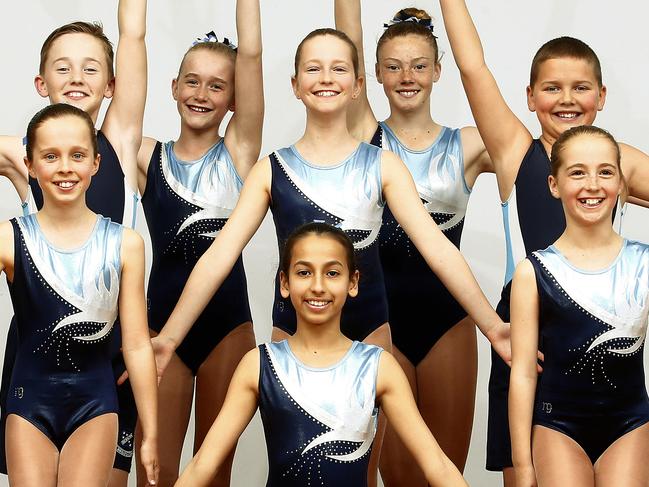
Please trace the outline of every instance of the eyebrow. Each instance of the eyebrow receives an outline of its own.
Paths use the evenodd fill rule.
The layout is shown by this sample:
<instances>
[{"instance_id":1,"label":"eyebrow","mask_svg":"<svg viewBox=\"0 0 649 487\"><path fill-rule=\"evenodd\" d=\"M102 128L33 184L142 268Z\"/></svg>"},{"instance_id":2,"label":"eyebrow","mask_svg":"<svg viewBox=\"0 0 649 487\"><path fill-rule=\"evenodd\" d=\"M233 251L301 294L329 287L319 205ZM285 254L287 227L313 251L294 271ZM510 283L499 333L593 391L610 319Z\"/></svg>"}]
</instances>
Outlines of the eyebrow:
<instances>
[{"instance_id":1,"label":"eyebrow","mask_svg":"<svg viewBox=\"0 0 649 487\"><path fill-rule=\"evenodd\" d=\"M189 77L196 77L200 78L201 76L200 74L192 72L188 72L190 73L186 73L183 77L185 79ZM211 81L217 81L222 83L227 84L227 81L218 77L210 77L212 78L207 78Z\"/></svg>"},{"instance_id":2,"label":"eyebrow","mask_svg":"<svg viewBox=\"0 0 649 487\"><path fill-rule=\"evenodd\" d=\"M305 60L303 64L314 63L322 64L324 63L322 59L315 58L311 59ZM348 65L352 64L348 61L343 59L335 59L330 61L332 64L341 63Z\"/></svg>"},{"instance_id":3,"label":"eyebrow","mask_svg":"<svg viewBox=\"0 0 649 487\"><path fill-rule=\"evenodd\" d=\"M61 61L69 61L71 57L63 56L59 58L53 60L52 63L55 63ZM101 63L101 61L95 58L91 57L86 57L82 59L85 61L90 61L94 62Z\"/></svg>"},{"instance_id":4,"label":"eyebrow","mask_svg":"<svg viewBox=\"0 0 649 487\"><path fill-rule=\"evenodd\" d=\"M299 265L312 266L313 266L313 262L302 260L300 260L295 262L294 267ZM332 260L324 263L325 267L333 265L338 265L342 266L343 265L340 261L336 260Z\"/></svg>"},{"instance_id":5,"label":"eyebrow","mask_svg":"<svg viewBox=\"0 0 649 487\"><path fill-rule=\"evenodd\" d=\"M424 60L430 61L432 58L425 56L421 56L411 60L411 63L419 61ZM400 59L391 57L386 57L388 58L384 58L384 61L392 60L393 61L402 62Z\"/></svg>"}]
</instances>

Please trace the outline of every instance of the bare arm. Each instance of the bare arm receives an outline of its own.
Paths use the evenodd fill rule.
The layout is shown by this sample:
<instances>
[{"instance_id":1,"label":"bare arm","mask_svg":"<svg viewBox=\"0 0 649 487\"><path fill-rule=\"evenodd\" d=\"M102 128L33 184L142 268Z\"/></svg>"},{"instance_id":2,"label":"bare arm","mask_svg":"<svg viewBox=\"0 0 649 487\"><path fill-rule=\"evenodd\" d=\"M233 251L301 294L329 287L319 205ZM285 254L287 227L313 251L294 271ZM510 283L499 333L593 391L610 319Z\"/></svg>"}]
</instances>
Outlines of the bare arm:
<instances>
[{"instance_id":1,"label":"bare arm","mask_svg":"<svg viewBox=\"0 0 649 487\"><path fill-rule=\"evenodd\" d=\"M244 180L252 167L259 157L261 146L263 120L264 116L264 105L262 59L262 44L259 0L237 0L236 17L238 38L239 42L235 65L235 111L226 131L225 138L225 144L233 158L238 173Z\"/></svg>"},{"instance_id":2,"label":"bare arm","mask_svg":"<svg viewBox=\"0 0 649 487\"><path fill-rule=\"evenodd\" d=\"M136 232L125 228L122 243L122 268L119 298L120 321L122 333L122 351L132 386L137 406L139 421L142 427L143 439L140 449L141 460L146 470L149 482L157 482L159 467L157 453L157 387L155 363L148 331L144 287L144 242Z\"/></svg>"},{"instance_id":3,"label":"bare arm","mask_svg":"<svg viewBox=\"0 0 649 487\"><path fill-rule=\"evenodd\" d=\"M198 317L223 281L227 277L243 249L260 225L268 209L270 202L270 162L266 157L254 166L244 185L238 202L228 221L207 250L197 262L172 313L158 336L154 341L158 368L164 371L173 352L180 344Z\"/></svg>"},{"instance_id":4,"label":"bare arm","mask_svg":"<svg viewBox=\"0 0 649 487\"><path fill-rule=\"evenodd\" d=\"M176 483L174 487L199 487L208 486L217 473L220 466L233 449L240 436L252 418L257 408L258 400L258 388L260 364L259 349L254 349L247 353L240 362L231 380L224 403L218 415L201 446Z\"/></svg>"},{"instance_id":5,"label":"bare arm","mask_svg":"<svg viewBox=\"0 0 649 487\"><path fill-rule=\"evenodd\" d=\"M8 281L12 283L13 279L14 253L14 246L13 225L8 221L0 223L0 273L5 272Z\"/></svg>"},{"instance_id":6,"label":"bare arm","mask_svg":"<svg viewBox=\"0 0 649 487\"><path fill-rule=\"evenodd\" d=\"M28 176L27 169L24 163L25 150L20 137L14 136L0 136L0 176L6 177L10 180L17 192L21 202L25 200L27 196L28 182Z\"/></svg>"},{"instance_id":7,"label":"bare arm","mask_svg":"<svg viewBox=\"0 0 649 487\"><path fill-rule=\"evenodd\" d=\"M522 160L532 141L532 135L510 109L505 101L491 72L486 64L480 39L469 13L464 0L440 0L445 25L455 60L460 71L462 80L473 115L485 145L491 157L497 174L501 199L505 201L511 192Z\"/></svg>"},{"instance_id":8,"label":"bare arm","mask_svg":"<svg viewBox=\"0 0 649 487\"><path fill-rule=\"evenodd\" d=\"M138 189L141 196L144 196L146 186L148 169L157 141L155 139L148 137L143 137L142 142L137 154L138 176Z\"/></svg>"},{"instance_id":9,"label":"bare arm","mask_svg":"<svg viewBox=\"0 0 649 487\"><path fill-rule=\"evenodd\" d=\"M360 0L335 0L335 27L347 34L357 48L359 59L359 71L356 76L363 79L362 89L357 99L353 101L348 111L347 123L350 133L359 140L369 142L372 138L377 128L377 121L369 102L367 94L367 80L365 68L363 37L361 18L361 5Z\"/></svg>"},{"instance_id":10,"label":"bare arm","mask_svg":"<svg viewBox=\"0 0 649 487\"><path fill-rule=\"evenodd\" d=\"M451 293L471 316L483 334L487 337L501 357L509 364L511 358L509 339L509 327L503 323L486 299L474 277L468 265L459 251L443 234L422 206L410 173L401 160L391 152L383 151L382 163L383 192L390 209L398 222L406 232L426 261Z\"/></svg>"},{"instance_id":11,"label":"bare arm","mask_svg":"<svg viewBox=\"0 0 649 487\"><path fill-rule=\"evenodd\" d=\"M512 355L513 361L511 371L509 398L509 415L513 462L517 479L516 486L529 487L536 485L532 460L531 445L532 417L537 379L538 313L539 302L534 270L531 263L525 259L517 268L513 279L511 301Z\"/></svg>"},{"instance_id":12,"label":"bare arm","mask_svg":"<svg viewBox=\"0 0 649 487\"><path fill-rule=\"evenodd\" d=\"M423 420L415 402L405 374L393 356L384 351L380 359L379 370L377 380L377 398L391 425L424 472L428 484L432 486L448 487L469 486L455 466L443 452Z\"/></svg>"},{"instance_id":13,"label":"bare arm","mask_svg":"<svg viewBox=\"0 0 649 487\"><path fill-rule=\"evenodd\" d=\"M145 41L146 25L146 0L120 0L118 10L119 41L116 54L115 87L114 96L102 126L102 130L117 153L128 183L135 191L137 188L137 154L141 143L143 119L147 88L147 61Z\"/></svg>"},{"instance_id":14,"label":"bare arm","mask_svg":"<svg viewBox=\"0 0 649 487\"><path fill-rule=\"evenodd\" d=\"M642 206L646 206L649 199L649 155L627 144L620 143L622 168L628 187L629 195L634 198L633 202Z\"/></svg>"}]
</instances>

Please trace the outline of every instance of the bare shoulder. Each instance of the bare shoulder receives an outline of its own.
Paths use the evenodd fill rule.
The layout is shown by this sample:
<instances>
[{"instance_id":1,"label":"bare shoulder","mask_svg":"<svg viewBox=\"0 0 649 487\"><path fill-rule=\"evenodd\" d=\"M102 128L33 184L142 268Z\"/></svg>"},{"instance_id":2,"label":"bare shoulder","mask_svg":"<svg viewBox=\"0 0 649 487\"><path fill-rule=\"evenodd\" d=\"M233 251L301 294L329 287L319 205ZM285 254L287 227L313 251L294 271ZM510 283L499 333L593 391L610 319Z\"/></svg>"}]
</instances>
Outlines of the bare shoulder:
<instances>
[{"instance_id":1,"label":"bare shoulder","mask_svg":"<svg viewBox=\"0 0 649 487\"><path fill-rule=\"evenodd\" d=\"M245 354L239 363L236 371L236 375L241 385L256 391L258 390L261 362L260 354L262 353L260 348L256 347Z\"/></svg>"},{"instance_id":2,"label":"bare shoulder","mask_svg":"<svg viewBox=\"0 0 649 487\"><path fill-rule=\"evenodd\" d=\"M132 229L123 226L122 250L125 255L131 255L135 253L139 253L144 251L144 241L142 237L139 233Z\"/></svg>"},{"instance_id":3,"label":"bare shoulder","mask_svg":"<svg viewBox=\"0 0 649 487\"><path fill-rule=\"evenodd\" d=\"M516 267L514 275L514 279L518 283L531 283L535 282L535 272L532 264L529 259L523 259Z\"/></svg>"},{"instance_id":4,"label":"bare shoulder","mask_svg":"<svg viewBox=\"0 0 649 487\"><path fill-rule=\"evenodd\" d=\"M380 355L378 368L376 393L378 399L388 390L394 382L403 372L400 366L394 356L390 352L383 350Z\"/></svg>"},{"instance_id":5,"label":"bare shoulder","mask_svg":"<svg viewBox=\"0 0 649 487\"><path fill-rule=\"evenodd\" d=\"M13 242L14 238L13 227L10 221L4 221L0 223L0 263L3 268L13 265L14 251L14 247Z\"/></svg>"},{"instance_id":6,"label":"bare shoulder","mask_svg":"<svg viewBox=\"0 0 649 487\"><path fill-rule=\"evenodd\" d=\"M4 245L8 242L13 241L13 226L10 221L4 221L0 223L0 244Z\"/></svg>"}]
</instances>

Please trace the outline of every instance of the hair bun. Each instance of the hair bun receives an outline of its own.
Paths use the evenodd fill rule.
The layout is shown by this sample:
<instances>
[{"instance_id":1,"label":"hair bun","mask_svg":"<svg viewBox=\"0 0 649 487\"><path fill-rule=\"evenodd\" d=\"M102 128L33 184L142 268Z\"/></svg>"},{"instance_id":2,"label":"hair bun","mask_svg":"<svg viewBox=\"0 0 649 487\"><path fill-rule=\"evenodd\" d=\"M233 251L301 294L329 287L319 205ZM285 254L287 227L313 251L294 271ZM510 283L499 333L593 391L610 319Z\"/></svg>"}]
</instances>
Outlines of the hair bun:
<instances>
[{"instance_id":1,"label":"hair bun","mask_svg":"<svg viewBox=\"0 0 649 487\"><path fill-rule=\"evenodd\" d=\"M398 21L404 21L407 19L414 17L419 20L432 20L431 16L424 10L413 7L408 7L410 8L401 9L394 15L393 20Z\"/></svg>"}]
</instances>

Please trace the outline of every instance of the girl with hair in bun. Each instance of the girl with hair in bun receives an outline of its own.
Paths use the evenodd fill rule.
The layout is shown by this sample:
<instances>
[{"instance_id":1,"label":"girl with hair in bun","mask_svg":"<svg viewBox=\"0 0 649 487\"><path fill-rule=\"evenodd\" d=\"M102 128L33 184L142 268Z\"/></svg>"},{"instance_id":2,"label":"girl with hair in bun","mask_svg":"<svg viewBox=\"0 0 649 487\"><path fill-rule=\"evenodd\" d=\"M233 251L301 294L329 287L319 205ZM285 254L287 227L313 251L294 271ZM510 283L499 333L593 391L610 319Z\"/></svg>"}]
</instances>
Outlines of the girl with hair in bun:
<instances>
[{"instance_id":1,"label":"girl with hair in bun","mask_svg":"<svg viewBox=\"0 0 649 487\"><path fill-rule=\"evenodd\" d=\"M582 487L609 486L641 487L649 484L649 470L646 459L649 452L649 403L645 382L643 355L649 312L649 245L625 239L614 231L612 221L616 203L624 190L620 148L609 133L598 128L584 125L565 130L556 140L551 151L551 174L548 179L551 196L560 201L565 217L566 227L558 239L545 249L532 252L516 267L511 292L511 318L513 358L509 397L513 463L517 487L574 486ZM542 341L545 358L543 374L538 376L536 368L537 346Z\"/></svg>"},{"instance_id":2,"label":"girl with hair in bun","mask_svg":"<svg viewBox=\"0 0 649 487\"><path fill-rule=\"evenodd\" d=\"M341 331L341 315L345 301L358 295L359 272L356 267L353 243L342 230L323 223L309 223L296 229L286 240L280 264L280 293L295 305L298 327L293 335L281 341L264 344L246 354L235 373L224 406L199 451L177 482L176 487L204 487L219 469L224 458L258 408L264 425L269 465L267 487L303 487L309 485L328 487L366 487L369 456L364 453L371 448L376 429L377 404L392 419L405 444L415 455L430 486L449 487L468 487L457 469L441 450L420 416L403 372L394 358L378 346L350 340ZM353 441L335 441L351 434L355 436Z\"/></svg>"},{"instance_id":3,"label":"girl with hair in bun","mask_svg":"<svg viewBox=\"0 0 649 487\"><path fill-rule=\"evenodd\" d=\"M160 350L158 366L164 369L166 361L190 329L195 317L202 311L231 269L240 253L261 223L268 209L272 211L281 252L290 233L302 224L320 220L339 227L353 240L361 274L358 297L348 299L341 319L341 329L348 338L389 348L390 340L385 290L378 252L378 237L384 204L389 204L394 215L421 251L427 264L439 275L481 326L496 338L493 343L509 358L509 328L497 316L486 300L459 251L445 238L423 208L408 170L395 154L358 140L351 135L347 127L348 108L361 91L364 79L358 76L358 58L355 46L345 34L333 29L319 29L310 33L298 46L292 83L294 94L305 106L307 119L304 135L294 145L276 151L256 164L249 174L234 212L213 243L197 263L174 310L158 338ZM297 320L293 302L281 294L278 277L273 311L274 339L286 338L295 332ZM327 309L329 300L306 301L303 305ZM376 485L376 468L370 467L368 485ZM318 453L324 462L330 462L325 449ZM338 441L355 441L346 432Z\"/></svg>"},{"instance_id":4,"label":"girl with hair in bun","mask_svg":"<svg viewBox=\"0 0 649 487\"><path fill-rule=\"evenodd\" d=\"M370 105L365 86L350 108L348 119L349 130L358 139L394 152L404 161L414 179L421 202L431 219L456 247L460 246L465 214L472 187L480 174L494 170L476 127L448 128L434 121L431 114L430 94L441 73L440 54L431 18L425 11L414 8L399 10L386 27L376 46L376 75L388 99L391 115L384 121L378 122ZM477 372L477 348L474 324L460 304L426 263L395 218L390 208L385 208L379 241L381 258L386 285L394 354L406 373L422 415L444 451L460 470L464 470L472 430ZM381 461L381 476L386 486L425 486L426 482L409 452L404 449L388 425ZM361 76L364 71L360 0L335 0L336 26L349 35L359 50ZM493 342L494 337L481 327L486 337Z\"/></svg>"},{"instance_id":5,"label":"girl with hair in bun","mask_svg":"<svg viewBox=\"0 0 649 487\"><path fill-rule=\"evenodd\" d=\"M158 334L169 316L195 264L221 230L236 205L243 182L259 156L264 111L260 12L258 0L238 0L236 6L238 48L227 39L220 40L213 32L195 42L182 59L177 77L172 82L172 92L180 117L180 135L177 141L163 142L145 137L138 157L138 183L153 248L153 260L147 295L149 324L153 335ZM194 396L195 425L194 452L197 451L221 407L234 369L245 353L255 347L243 262L240 253L220 290L207 302L204 310L192 320L193 328L175 350L158 389L160 412L159 430L162 485L171 486L178 477L182 448L188 425ZM224 461L224 466L210 485L224 487L230 485L230 468L234 455L233 448ZM229 110L234 113L221 137L220 126ZM138 480L142 479L144 472L138 469ZM158 341L153 337L154 351Z\"/></svg>"}]
</instances>

